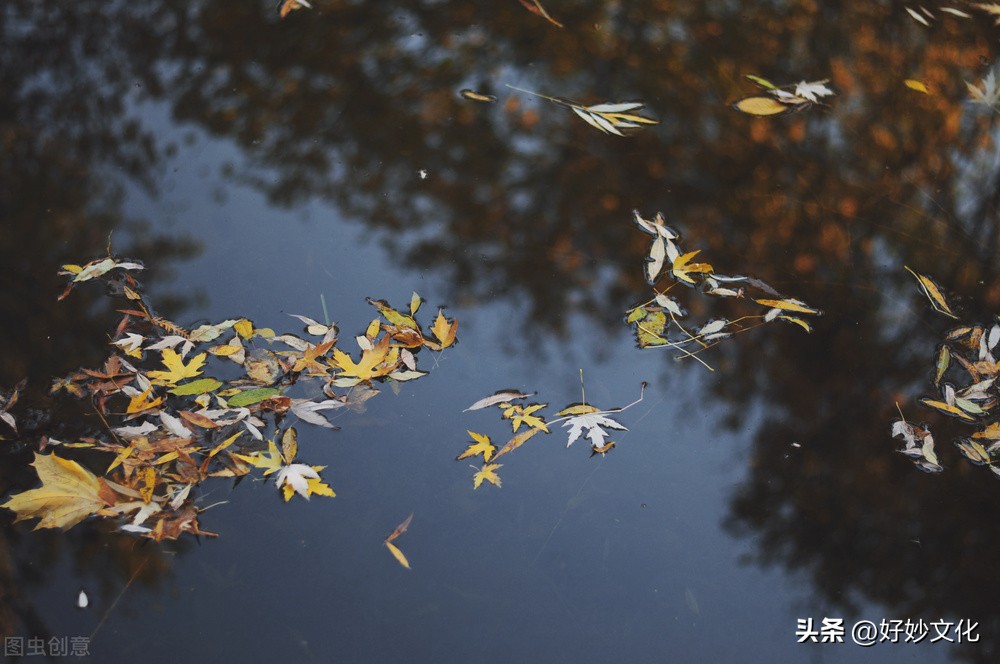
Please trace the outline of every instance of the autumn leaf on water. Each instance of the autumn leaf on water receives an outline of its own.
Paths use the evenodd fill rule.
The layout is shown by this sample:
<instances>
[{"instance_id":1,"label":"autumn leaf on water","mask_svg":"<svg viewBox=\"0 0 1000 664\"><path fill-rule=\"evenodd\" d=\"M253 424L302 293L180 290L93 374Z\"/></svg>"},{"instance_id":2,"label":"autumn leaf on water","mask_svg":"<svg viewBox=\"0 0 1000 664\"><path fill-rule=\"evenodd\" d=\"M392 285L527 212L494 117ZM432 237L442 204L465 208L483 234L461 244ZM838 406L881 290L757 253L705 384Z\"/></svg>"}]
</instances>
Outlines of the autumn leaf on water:
<instances>
[{"instance_id":1,"label":"autumn leaf on water","mask_svg":"<svg viewBox=\"0 0 1000 664\"><path fill-rule=\"evenodd\" d=\"M478 489L484 481L488 482L493 485L499 487L501 486L501 478L497 475L495 471L500 468L503 464L487 464L477 471L473 476L474 489Z\"/></svg>"},{"instance_id":2,"label":"autumn leaf on water","mask_svg":"<svg viewBox=\"0 0 1000 664\"><path fill-rule=\"evenodd\" d=\"M151 371L147 374L154 385L174 385L182 379L196 376L201 374L207 357L207 353L201 353L194 357L186 365L179 354L172 349L168 348L162 351L162 363L169 371Z\"/></svg>"},{"instance_id":3,"label":"autumn leaf on water","mask_svg":"<svg viewBox=\"0 0 1000 664\"><path fill-rule=\"evenodd\" d=\"M306 0L284 0L279 10L280 16L283 19L293 11L305 8L312 8L312 5Z\"/></svg>"},{"instance_id":4,"label":"autumn leaf on water","mask_svg":"<svg viewBox=\"0 0 1000 664\"><path fill-rule=\"evenodd\" d=\"M14 495L2 506L15 512L17 521L37 517L41 519L35 528L57 528L68 529L98 511L107 504L101 497L101 486L97 477L77 463L52 454L44 455L35 453L33 465L42 483L41 487Z\"/></svg>"},{"instance_id":5,"label":"autumn leaf on water","mask_svg":"<svg viewBox=\"0 0 1000 664\"><path fill-rule=\"evenodd\" d=\"M512 420L513 432L517 432L522 423L530 427L539 429L548 433L548 429L546 424L543 419L533 414L549 404L533 404L526 407L518 405L513 405L506 408L503 413L503 418Z\"/></svg>"},{"instance_id":6,"label":"autumn leaf on water","mask_svg":"<svg viewBox=\"0 0 1000 664\"><path fill-rule=\"evenodd\" d=\"M362 382L387 375L395 369L397 362L387 366L383 364L388 359L390 348L390 338L385 336L371 348L363 351L359 362L355 363L348 354L338 349L333 348L333 359L330 363L341 370L334 382L337 386L349 387Z\"/></svg>"},{"instance_id":7,"label":"autumn leaf on water","mask_svg":"<svg viewBox=\"0 0 1000 664\"><path fill-rule=\"evenodd\" d=\"M660 124L658 120L635 114L645 107L645 103L640 101L618 102L607 102L589 106L585 106L573 101L534 92L513 86L507 85L509 88L548 100L561 106L569 108L587 123L603 132L622 137L626 136L621 129L638 129L646 125Z\"/></svg>"},{"instance_id":8,"label":"autumn leaf on water","mask_svg":"<svg viewBox=\"0 0 1000 664\"><path fill-rule=\"evenodd\" d=\"M697 283L691 278L690 274L697 273L710 273L714 270L710 264L702 263L689 263L701 250L696 250L682 255L672 262L671 273L678 279L691 285Z\"/></svg>"},{"instance_id":9,"label":"autumn leaf on water","mask_svg":"<svg viewBox=\"0 0 1000 664\"><path fill-rule=\"evenodd\" d=\"M775 116L804 110L820 103L820 99L834 94L833 90L827 87L828 79L813 82L801 81L795 85L777 86L762 77L747 75L748 79L763 89L763 93L741 98L732 104L732 108L746 114L757 116ZM791 92L784 88L795 88Z\"/></svg>"},{"instance_id":10,"label":"autumn leaf on water","mask_svg":"<svg viewBox=\"0 0 1000 664\"><path fill-rule=\"evenodd\" d=\"M925 428L916 426L904 420L898 420L893 423L892 430L892 437L902 437L906 445L900 452L910 458L920 470L930 473L942 472L943 467L939 465L938 458L934 449L934 440L929 430Z\"/></svg>"},{"instance_id":11,"label":"autumn leaf on water","mask_svg":"<svg viewBox=\"0 0 1000 664\"><path fill-rule=\"evenodd\" d=\"M608 434L605 428L621 430L627 430L627 428L618 422L606 416L606 413L591 405L583 404L576 404L561 411L556 415L569 417L562 425L565 428L569 428L567 447L571 446L585 431L594 449L604 448L607 444L606 438Z\"/></svg>"},{"instance_id":12,"label":"autumn leaf on water","mask_svg":"<svg viewBox=\"0 0 1000 664\"><path fill-rule=\"evenodd\" d=\"M1000 110L1000 86L994 71L990 71L987 76L983 80L980 87L966 81L966 86L972 102L978 104L985 106L995 111Z\"/></svg>"},{"instance_id":13,"label":"autumn leaf on water","mask_svg":"<svg viewBox=\"0 0 1000 664\"><path fill-rule=\"evenodd\" d=\"M482 454L484 462L488 462L497 448L491 442L489 437L470 430L466 432L472 437L475 442L469 445L465 451L455 459L460 460Z\"/></svg>"},{"instance_id":14,"label":"autumn leaf on water","mask_svg":"<svg viewBox=\"0 0 1000 664\"><path fill-rule=\"evenodd\" d=\"M384 543L395 558L405 569L410 569L410 565L404 553L392 542L406 532L413 518L412 513L400 524L385 538Z\"/></svg>"},{"instance_id":15,"label":"autumn leaf on water","mask_svg":"<svg viewBox=\"0 0 1000 664\"><path fill-rule=\"evenodd\" d=\"M921 289L931 302L934 309L940 313L955 319L958 318L951 309L944 297L939 287L933 280L926 276L917 273L904 264L904 268L912 274L917 279Z\"/></svg>"},{"instance_id":16,"label":"autumn leaf on water","mask_svg":"<svg viewBox=\"0 0 1000 664\"><path fill-rule=\"evenodd\" d=\"M523 399L532 396L532 394L526 394L516 390L501 390L492 395L479 400L467 408L462 412L477 410L517 399Z\"/></svg>"},{"instance_id":17,"label":"autumn leaf on water","mask_svg":"<svg viewBox=\"0 0 1000 664\"><path fill-rule=\"evenodd\" d=\"M528 440L537 434L543 429L535 428L529 428L514 436L491 457L494 461L502 456L511 452L523 445Z\"/></svg>"},{"instance_id":18,"label":"autumn leaf on water","mask_svg":"<svg viewBox=\"0 0 1000 664\"><path fill-rule=\"evenodd\" d=\"M926 95L930 95L930 92L926 85L922 82L917 80L911 79L904 80L904 85L908 88L922 93Z\"/></svg>"},{"instance_id":19,"label":"autumn leaf on water","mask_svg":"<svg viewBox=\"0 0 1000 664\"><path fill-rule=\"evenodd\" d=\"M550 16L538 0L519 0L520 3L529 11L545 19L554 25L560 28L564 27L562 23L559 22Z\"/></svg>"},{"instance_id":20,"label":"autumn leaf on water","mask_svg":"<svg viewBox=\"0 0 1000 664\"><path fill-rule=\"evenodd\" d=\"M487 103L495 103L497 100L497 96L480 93L470 89L464 89L460 91L460 95L464 98L469 100Z\"/></svg>"},{"instance_id":21,"label":"autumn leaf on water","mask_svg":"<svg viewBox=\"0 0 1000 664\"><path fill-rule=\"evenodd\" d=\"M457 320L448 320L440 309L431 328L431 331L437 339L439 343L435 344L426 340L424 343L430 346L435 350L442 350L449 347L455 343L458 324Z\"/></svg>"}]
</instances>

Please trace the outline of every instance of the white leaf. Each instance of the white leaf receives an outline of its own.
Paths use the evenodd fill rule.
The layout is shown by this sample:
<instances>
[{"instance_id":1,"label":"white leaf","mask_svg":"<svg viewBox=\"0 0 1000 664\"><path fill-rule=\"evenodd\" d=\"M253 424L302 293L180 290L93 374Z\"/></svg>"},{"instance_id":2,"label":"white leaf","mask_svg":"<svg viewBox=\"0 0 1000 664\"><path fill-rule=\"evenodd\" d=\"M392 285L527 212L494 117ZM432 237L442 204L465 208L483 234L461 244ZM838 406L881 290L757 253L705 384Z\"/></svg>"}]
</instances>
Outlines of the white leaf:
<instances>
[{"instance_id":1,"label":"white leaf","mask_svg":"<svg viewBox=\"0 0 1000 664\"><path fill-rule=\"evenodd\" d=\"M666 256L667 245L666 244L667 240L658 234L652 244L646 264L646 275L647 283L654 284L662 270Z\"/></svg>"},{"instance_id":2,"label":"white leaf","mask_svg":"<svg viewBox=\"0 0 1000 664\"><path fill-rule=\"evenodd\" d=\"M173 349L179 344L186 341L185 337L177 335L169 335L164 337L159 341L151 345L147 346L147 350L163 350L167 348Z\"/></svg>"},{"instance_id":3,"label":"white leaf","mask_svg":"<svg viewBox=\"0 0 1000 664\"><path fill-rule=\"evenodd\" d=\"M586 429L586 435L595 448L604 447L607 434L602 427L623 430L628 430L625 426L599 412L594 412L571 417L563 423L563 427L569 427L567 448L581 436Z\"/></svg>"},{"instance_id":4,"label":"white leaf","mask_svg":"<svg viewBox=\"0 0 1000 664\"><path fill-rule=\"evenodd\" d=\"M115 428L114 432L124 438L129 439L147 435L159 429L158 426L148 421L147 421L137 426L127 426Z\"/></svg>"},{"instance_id":5,"label":"white leaf","mask_svg":"<svg viewBox=\"0 0 1000 664\"><path fill-rule=\"evenodd\" d=\"M779 308L773 308L766 313L764 317L764 322L770 322L782 314L782 310Z\"/></svg>"},{"instance_id":6,"label":"white leaf","mask_svg":"<svg viewBox=\"0 0 1000 664\"><path fill-rule=\"evenodd\" d=\"M296 463L284 466L279 470L275 480L276 486L279 488L286 484L290 485L295 491L305 498L309 499L307 479L318 479L319 475L311 466Z\"/></svg>"},{"instance_id":7,"label":"white leaf","mask_svg":"<svg viewBox=\"0 0 1000 664\"><path fill-rule=\"evenodd\" d=\"M905 9L912 18L925 26L929 27L929 22L920 14L909 7L905 7Z\"/></svg>"},{"instance_id":8,"label":"white leaf","mask_svg":"<svg viewBox=\"0 0 1000 664\"><path fill-rule=\"evenodd\" d=\"M345 406L345 402L335 399L331 399L318 402L302 399L292 399L292 404L290 410L303 421L326 428L337 429L318 411L339 409Z\"/></svg>"},{"instance_id":9,"label":"white leaf","mask_svg":"<svg viewBox=\"0 0 1000 664\"><path fill-rule=\"evenodd\" d=\"M532 396L532 394L527 394L514 390L503 390L497 392L493 395L484 398L477 401L469 407L463 410L463 412L482 409L493 405L518 399L523 399Z\"/></svg>"},{"instance_id":10,"label":"white leaf","mask_svg":"<svg viewBox=\"0 0 1000 664\"><path fill-rule=\"evenodd\" d=\"M189 429L185 427L182 420L165 412L161 412L159 416L165 428L172 434L177 437L184 438L191 438L194 434Z\"/></svg>"},{"instance_id":11,"label":"white leaf","mask_svg":"<svg viewBox=\"0 0 1000 664\"><path fill-rule=\"evenodd\" d=\"M828 81L828 78L821 81L809 82L801 81L796 86L794 94L798 96L813 102L817 102L819 97L831 96L835 93L825 85Z\"/></svg>"},{"instance_id":12,"label":"white leaf","mask_svg":"<svg viewBox=\"0 0 1000 664\"><path fill-rule=\"evenodd\" d=\"M721 318L709 322L697 331L697 335L703 336L704 335L709 335L717 333L724 329L728 322L725 318Z\"/></svg>"},{"instance_id":13,"label":"white leaf","mask_svg":"<svg viewBox=\"0 0 1000 664\"><path fill-rule=\"evenodd\" d=\"M645 104L642 102L620 102L618 103L604 103L586 107L587 111L599 113L623 113L643 108Z\"/></svg>"},{"instance_id":14,"label":"white leaf","mask_svg":"<svg viewBox=\"0 0 1000 664\"><path fill-rule=\"evenodd\" d=\"M87 608L89 604L89 600L87 595L84 590L80 590L77 600L77 607L81 609Z\"/></svg>"}]
</instances>

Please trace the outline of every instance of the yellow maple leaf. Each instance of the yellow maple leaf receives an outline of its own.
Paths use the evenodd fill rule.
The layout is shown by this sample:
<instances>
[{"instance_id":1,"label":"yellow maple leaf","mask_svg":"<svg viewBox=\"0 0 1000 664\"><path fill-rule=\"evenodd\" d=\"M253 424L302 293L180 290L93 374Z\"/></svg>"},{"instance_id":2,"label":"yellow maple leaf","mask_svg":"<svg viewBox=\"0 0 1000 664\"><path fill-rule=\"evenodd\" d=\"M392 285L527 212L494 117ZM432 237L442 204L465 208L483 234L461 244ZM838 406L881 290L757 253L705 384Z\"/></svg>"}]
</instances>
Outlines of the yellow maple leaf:
<instances>
[{"instance_id":1,"label":"yellow maple leaf","mask_svg":"<svg viewBox=\"0 0 1000 664\"><path fill-rule=\"evenodd\" d=\"M488 462L497 448L491 442L489 437L470 430L466 432L477 442L469 445L465 451L455 459L460 460L481 454L483 454L484 462Z\"/></svg>"},{"instance_id":2,"label":"yellow maple leaf","mask_svg":"<svg viewBox=\"0 0 1000 664\"><path fill-rule=\"evenodd\" d=\"M677 257L672 264L671 270L675 277L680 280L690 284L695 284L695 281L688 275L691 273L710 273L714 271L711 265L704 263L689 263L701 250L696 250Z\"/></svg>"},{"instance_id":3,"label":"yellow maple leaf","mask_svg":"<svg viewBox=\"0 0 1000 664\"><path fill-rule=\"evenodd\" d=\"M167 348L162 351L162 364L167 367L168 371L151 371L147 374L154 385L175 385L179 380L200 375L208 354L203 352L192 358L186 366L180 355L174 350Z\"/></svg>"},{"instance_id":4,"label":"yellow maple leaf","mask_svg":"<svg viewBox=\"0 0 1000 664\"><path fill-rule=\"evenodd\" d=\"M268 440L269 445L267 454L259 451L251 455L233 454L233 456L252 465L253 466L264 470L264 477L280 470L283 464L283 458L274 441Z\"/></svg>"},{"instance_id":5,"label":"yellow maple leaf","mask_svg":"<svg viewBox=\"0 0 1000 664\"><path fill-rule=\"evenodd\" d=\"M430 330L438 340L438 345L432 342L424 341L427 345L435 350L442 350L454 344L456 340L458 321L454 319L450 321L444 316L440 308L438 314Z\"/></svg>"},{"instance_id":6,"label":"yellow maple leaf","mask_svg":"<svg viewBox=\"0 0 1000 664\"><path fill-rule=\"evenodd\" d=\"M369 350L363 350L362 355L359 362L355 363L348 354L338 349L334 349L332 363L341 370L337 378L345 378L354 379L358 382L387 375L395 369L398 361L392 362L390 352L390 338L385 336Z\"/></svg>"},{"instance_id":7,"label":"yellow maple leaf","mask_svg":"<svg viewBox=\"0 0 1000 664\"><path fill-rule=\"evenodd\" d=\"M326 374L328 369L318 363L317 359L330 350L337 341L333 339L315 346L308 345L300 358L296 362L292 369L293 372L300 372L308 369L315 373Z\"/></svg>"},{"instance_id":8,"label":"yellow maple leaf","mask_svg":"<svg viewBox=\"0 0 1000 664\"><path fill-rule=\"evenodd\" d=\"M547 433L549 432L546 423L539 417L532 414L548 405L546 404L534 404L523 408L519 405L513 406L504 411L503 416L512 420L513 432L517 432L522 423L534 428L539 429Z\"/></svg>"},{"instance_id":9,"label":"yellow maple leaf","mask_svg":"<svg viewBox=\"0 0 1000 664\"><path fill-rule=\"evenodd\" d=\"M138 413L155 408L162 404L164 400L162 396L153 399L149 399L152 389L152 385L142 393L131 398L128 406L126 410L126 414L131 414Z\"/></svg>"},{"instance_id":10,"label":"yellow maple leaf","mask_svg":"<svg viewBox=\"0 0 1000 664\"><path fill-rule=\"evenodd\" d=\"M501 464L487 464L475 473L473 480L474 480L474 489L478 489L483 482L486 481L498 487L501 487L501 478L494 472L503 465Z\"/></svg>"},{"instance_id":11,"label":"yellow maple leaf","mask_svg":"<svg viewBox=\"0 0 1000 664\"><path fill-rule=\"evenodd\" d=\"M74 461L61 458L54 454L44 455L35 453L35 460L31 465L35 468L42 483L41 487L13 495L3 506L17 513L15 521L38 517L40 521L35 528L58 528L67 529L99 511L107 503L99 496L100 486L97 477Z\"/></svg>"}]
</instances>

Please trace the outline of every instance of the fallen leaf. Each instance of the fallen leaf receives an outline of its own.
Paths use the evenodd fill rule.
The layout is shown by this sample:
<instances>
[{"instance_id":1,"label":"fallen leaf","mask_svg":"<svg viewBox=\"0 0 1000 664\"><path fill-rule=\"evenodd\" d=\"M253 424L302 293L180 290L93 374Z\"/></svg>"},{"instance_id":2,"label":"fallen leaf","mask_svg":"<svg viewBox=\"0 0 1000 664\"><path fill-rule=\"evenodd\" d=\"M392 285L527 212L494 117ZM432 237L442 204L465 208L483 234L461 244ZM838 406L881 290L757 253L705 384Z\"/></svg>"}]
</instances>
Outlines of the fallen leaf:
<instances>
[{"instance_id":1,"label":"fallen leaf","mask_svg":"<svg viewBox=\"0 0 1000 664\"><path fill-rule=\"evenodd\" d=\"M388 549L399 563L401 565L406 569L410 569L410 565L406 557L400 549L390 541L385 541L384 543Z\"/></svg>"},{"instance_id":2,"label":"fallen leaf","mask_svg":"<svg viewBox=\"0 0 1000 664\"><path fill-rule=\"evenodd\" d=\"M520 3L529 11L545 19L554 25L561 28L564 27L563 24L557 21L550 16L538 0L519 0Z\"/></svg>"},{"instance_id":3,"label":"fallen leaf","mask_svg":"<svg viewBox=\"0 0 1000 664\"><path fill-rule=\"evenodd\" d=\"M74 461L64 459L53 454L44 455L35 453L33 465L42 483L41 487L14 495L2 506L15 512L17 521L36 517L41 519L35 528L58 528L67 529L99 511L106 503L100 496L101 489L97 477Z\"/></svg>"},{"instance_id":4,"label":"fallen leaf","mask_svg":"<svg viewBox=\"0 0 1000 664\"><path fill-rule=\"evenodd\" d=\"M460 460L482 454L484 462L488 462L497 448L491 442L489 437L470 430L466 432L472 437L475 442L469 445L465 451L455 459Z\"/></svg>"},{"instance_id":5,"label":"fallen leaf","mask_svg":"<svg viewBox=\"0 0 1000 664\"><path fill-rule=\"evenodd\" d=\"M917 273L905 265L904 268L912 274L917 279L921 289L931 302L934 309L939 312L952 318L958 318L952 311L936 283L928 277Z\"/></svg>"},{"instance_id":6,"label":"fallen leaf","mask_svg":"<svg viewBox=\"0 0 1000 664\"><path fill-rule=\"evenodd\" d=\"M494 472L503 465L501 464L487 464L475 473L473 480L474 484L474 489L478 489L483 482L486 481L495 486L500 487L501 485L501 478Z\"/></svg>"},{"instance_id":7,"label":"fallen leaf","mask_svg":"<svg viewBox=\"0 0 1000 664\"><path fill-rule=\"evenodd\" d=\"M502 403L511 401L515 399L523 399L532 396L532 394L525 394L515 390L501 390L492 395L479 400L467 408L462 411L464 412L476 410Z\"/></svg>"},{"instance_id":8,"label":"fallen leaf","mask_svg":"<svg viewBox=\"0 0 1000 664\"><path fill-rule=\"evenodd\" d=\"M193 358L186 365L180 355L170 348L162 350L162 363L169 371L150 371L147 375L155 385L174 385L180 380L200 375L208 354L202 353Z\"/></svg>"}]
</instances>

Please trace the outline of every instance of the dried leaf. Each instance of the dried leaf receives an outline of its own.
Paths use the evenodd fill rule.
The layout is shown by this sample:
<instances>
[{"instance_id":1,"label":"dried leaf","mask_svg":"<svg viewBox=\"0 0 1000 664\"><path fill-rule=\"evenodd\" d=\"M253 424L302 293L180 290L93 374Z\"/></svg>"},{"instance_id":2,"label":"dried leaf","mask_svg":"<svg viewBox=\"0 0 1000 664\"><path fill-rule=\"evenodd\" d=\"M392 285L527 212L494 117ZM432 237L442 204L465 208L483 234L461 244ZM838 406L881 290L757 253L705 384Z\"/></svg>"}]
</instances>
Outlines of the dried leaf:
<instances>
[{"instance_id":1,"label":"dried leaf","mask_svg":"<svg viewBox=\"0 0 1000 664\"><path fill-rule=\"evenodd\" d=\"M560 28L564 27L563 24L557 21L550 16L538 0L519 0L520 3L529 11L545 19L554 25Z\"/></svg>"},{"instance_id":2,"label":"dried leaf","mask_svg":"<svg viewBox=\"0 0 1000 664\"><path fill-rule=\"evenodd\" d=\"M500 390L493 395L484 398L477 401L469 407L463 410L463 412L477 410L498 404L511 401L515 399L522 399L530 397L534 393L530 394L522 393L516 390Z\"/></svg>"},{"instance_id":3,"label":"dried leaf","mask_svg":"<svg viewBox=\"0 0 1000 664\"><path fill-rule=\"evenodd\" d=\"M101 497L101 488L97 477L74 461L64 459L53 454L44 455L35 453L33 465L42 483L41 487L14 495L2 506L15 512L17 521L36 517L41 519L35 528L70 528L102 508L106 503Z\"/></svg>"},{"instance_id":4,"label":"dried leaf","mask_svg":"<svg viewBox=\"0 0 1000 664\"><path fill-rule=\"evenodd\" d=\"M958 318L952 311L936 283L928 277L917 273L905 265L904 268L912 274L917 279L921 289L931 302L934 309L943 314L956 319Z\"/></svg>"}]
</instances>

